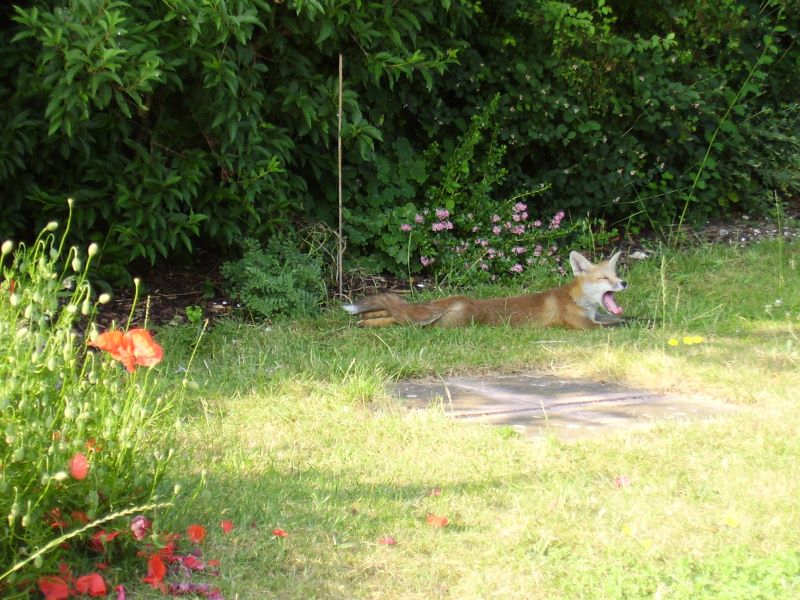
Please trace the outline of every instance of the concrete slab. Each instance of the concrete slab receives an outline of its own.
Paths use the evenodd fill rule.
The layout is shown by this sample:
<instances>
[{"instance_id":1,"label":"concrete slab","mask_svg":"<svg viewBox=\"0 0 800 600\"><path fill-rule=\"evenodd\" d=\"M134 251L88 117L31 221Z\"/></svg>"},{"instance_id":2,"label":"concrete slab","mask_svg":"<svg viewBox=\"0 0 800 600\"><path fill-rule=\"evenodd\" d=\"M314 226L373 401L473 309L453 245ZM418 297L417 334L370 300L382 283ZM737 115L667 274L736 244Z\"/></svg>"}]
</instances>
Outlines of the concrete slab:
<instances>
[{"instance_id":1,"label":"concrete slab","mask_svg":"<svg viewBox=\"0 0 800 600\"><path fill-rule=\"evenodd\" d=\"M734 411L734 406L702 398L660 394L613 383L565 379L536 375L513 375L509 376L453 377L434 381L408 380L396 383L392 392L413 408L424 409L434 403L441 403L445 411L455 418L509 426L530 437L552 432L564 439L580 438L623 427L643 427L662 420L682 420L717 417Z\"/></svg>"}]
</instances>

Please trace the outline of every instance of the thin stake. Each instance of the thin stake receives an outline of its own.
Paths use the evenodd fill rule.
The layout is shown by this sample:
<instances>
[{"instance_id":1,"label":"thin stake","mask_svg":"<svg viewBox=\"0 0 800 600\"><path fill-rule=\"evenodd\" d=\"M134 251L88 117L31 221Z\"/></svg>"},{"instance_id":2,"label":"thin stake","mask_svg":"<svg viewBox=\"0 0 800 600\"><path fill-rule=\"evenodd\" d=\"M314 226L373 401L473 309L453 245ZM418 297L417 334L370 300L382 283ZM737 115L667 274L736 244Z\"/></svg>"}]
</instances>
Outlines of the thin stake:
<instances>
[{"instance_id":1,"label":"thin stake","mask_svg":"<svg viewBox=\"0 0 800 600\"><path fill-rule=\"evenodd\" d=\"M338 128L337 137L338 159L338 237L337 270L338 292L340 299L343 295L343 198L342 175L342 140L341 135L343 112L343 56L340 52L339 57L339 77L338 100Z\"/></svg>"}]
</instances>

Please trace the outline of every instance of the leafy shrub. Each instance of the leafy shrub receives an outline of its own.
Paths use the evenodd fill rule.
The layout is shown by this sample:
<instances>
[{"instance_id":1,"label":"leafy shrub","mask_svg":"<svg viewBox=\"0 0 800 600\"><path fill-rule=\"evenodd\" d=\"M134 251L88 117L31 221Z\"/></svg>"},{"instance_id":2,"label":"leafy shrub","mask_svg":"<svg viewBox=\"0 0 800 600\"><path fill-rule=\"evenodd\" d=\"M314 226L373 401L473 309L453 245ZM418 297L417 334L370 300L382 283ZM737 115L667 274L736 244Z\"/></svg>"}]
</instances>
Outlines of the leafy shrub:
<instances>
[{"instance_id":1,"label":"leafy shrub","mask_svg":"<svg viewBox=\"0 0 800 600\"><path fill-rule=\"evenodd\" d=\"M27 586L36 570L51 568L70 552L80 556L89 542L90 530L81 534L65 548L57 544L17 571L5 568L22 564L59 537L114 512L125 511L152 499L169 455L162 432L175 404L175 396L165 395L150 372L127 373L107 355L88 351L76 328L89 320L89 339L97 334L90 320L97 307L85 275L97 248L93 244L85 256L75 247L65 248L66 232L58 242L52 233L58 225L50 223L31 246L19 245L13 254L11 241L2 245L0 297L0 471L0 581L0 595L11 586Z\"/></svg>"},{"instance_id":2,"label":"leafy shrub","mask_svg":"<svg viewBox=\"0 0 800 600\"><path fill-rule=\"evenodd\" d=\"M797 0L754 3L701 0L637 3L603 0L597 3L503 0L494 2L409 0L404 3L314 0L244 0L235 3L81 0L52 0L4 10L0 24L0 189L3 199L0 235L24 234L62 210L60 198L71 193L81 207L74 230L80 242L102 241L105 264L127 265L132 257L151 261L188 254L198 243L229 251L246 235L263 240L301 220L336 222L337 57L344 56L343 143L348 257L352 263L399 272L408 271L408 248L395 244L393 223L410 205L449 208L430 197L431 190L446 190L447 164L473 169L465 180L481 191L481 161L450 160L457 151L466 151L471 122L499 95L494 121L482 149L494 203L548 184L529 204L530 214L604 217L633 229L687 219L699 221L728 210L766 208L773 189L788 196L799 191L797 113L800 19Z\"/></svg>"},{"instance_id":3,"label":"leafy shrub","mask_svg":"<svg viewBox=\"0 0 800 600\"><path fill-rule=\"evenodd\" d=\"M428 171L424 205L408 202L388 212L376 205L372 221L377 227L375 245L382 252L371 257L374 266L391 271L402 265L410 273L426 268L453 284L466 285L517 277L531 270L546 269L564 275L566 270L560 264L568 242L582 248L587 241L581 237L589 225L588 220L566 220L563 209L547 216L535 214L535 198L547 191L549 185L539 184L505 199L497 198L505 186L506 172L502 165L508 147L498 141L499 129L495 115L500 98L497 94L490 103L472 117L470 125L443 163L434 168L433 156L440 156L438 145L434 144L415 168ZM374 263L382 256L386 257L383 263Z\"/></svg>"},{"instance_id":4,"label":"leafy shrub","mask_svg":"<svg viewBox=\"0 0 800 600\"><path fill-rule=\"evenodd\" d=\"M243 242L243 255L241 259L223 264L221 270L231 290L247 309L255 315L262 318L293 317L316 313L326 297L326 289L321 258L315 254L302 252L292 237L273 237L264 249L256 240L246 238Z\"/></svg>"},{"instance_id":5,"label":"leafy shrub","mask_svg":"<svg viewBox=\"0 0 800 600\"><path fill-rule=\"evenodd\" d=\"M401 79L420 79L429 86L432 75L455 61L452 49L434 42L435 33L473 10L468 5L411 0L395 10L382 3L244 0L232 3L211 3L194 0L124 2L113 0L54 0L0 9L0 180L3 202L0 235L24 234L39 220L61 216L63 195L73 196L79 209L73 229L76 239L102 243L103 263L127 265L132 258L153 261L190 253L201 240L210 247L233 250L245 235L265 239L305 214L323 218L335 209L337 110L336 58L341 51L347 65L343 136L345 149L355 162L368 160L381 134L368 113L371 98L362 99L361 93L384 93Z\"/></svg>"}]
</instances>

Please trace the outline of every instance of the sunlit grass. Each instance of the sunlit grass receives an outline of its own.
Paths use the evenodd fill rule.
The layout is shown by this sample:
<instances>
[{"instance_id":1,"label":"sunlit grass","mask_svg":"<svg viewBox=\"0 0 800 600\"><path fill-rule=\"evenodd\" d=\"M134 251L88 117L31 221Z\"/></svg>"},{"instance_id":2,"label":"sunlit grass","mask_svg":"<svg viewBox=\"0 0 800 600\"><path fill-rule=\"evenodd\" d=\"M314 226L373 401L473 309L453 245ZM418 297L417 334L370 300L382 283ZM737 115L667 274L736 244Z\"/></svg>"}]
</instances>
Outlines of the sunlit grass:
<instances>
[{"instance_id":1,"label":"sunlit grass","mask_svg":"<svg viewBox=\"0 0 800 600\"><path fill-rule=\"evenodd\" d=\"M747 249L703 248L637 263L625 274L631 289L619 298L628 314L663 319L652 328L639 326L591 332L475 327L454 331L397 327L378 331L357 330L347 318L334 312L317 321L267 327L221 322L209 333L198 350L192 383L197 386L197 403L174 437L184 459L174 467L190 490L204 476L198 496L170 517L176 522L234 520L237 528L228 536L210 535L206 555L222 559L220 583L228 598L788 598L800 596L800 508L796 458L800 453L796 405L800 284L796 265L798 246L781 246L782 267L775 242ZM579 442L522 438L507 429L453 421L438 410L408 411L383 390L392 378L499 371L544 373L627 382L651 389L714 397L739 407L718 419L690 424L671 423ZM160 335L176 370L186 359L192 331L171 329ZM445 515L451 524L438 530L425 523L427 514ZM387 534L398 541L393 547L378 543ZM287 539L272 536L274 527L287 530ZM630 484L615 486L615 477L623 475Z\"/></svg>"}]
</instances>

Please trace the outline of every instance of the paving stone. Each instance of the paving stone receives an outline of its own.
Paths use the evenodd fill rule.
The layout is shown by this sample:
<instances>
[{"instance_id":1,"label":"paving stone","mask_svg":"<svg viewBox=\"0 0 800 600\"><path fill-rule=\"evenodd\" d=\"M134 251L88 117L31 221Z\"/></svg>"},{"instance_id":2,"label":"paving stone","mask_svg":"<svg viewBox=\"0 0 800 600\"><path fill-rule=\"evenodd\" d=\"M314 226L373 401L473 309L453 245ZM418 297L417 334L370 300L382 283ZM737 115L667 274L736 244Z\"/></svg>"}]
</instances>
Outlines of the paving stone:
<instances>
[{"instance_id":1,"label":"paving stone","mask_svg":"<svg viewBox=\"0 0 800 600\"><path fill-rule=\"evenodd\" d=\"M455 418L509 426L526 435L535 436L551 433L566 439L585 437L624 427L644 427L658 421L710 418L728 414L735 410L733 406L703 398L661 394L613 383L566 379L537 375L515 375L509 376L453 377L433 381L407 380L396 383L392 391L414 409L425 409L433 403L441 403L445 411Z\"/></svg>"}]
</instances>

